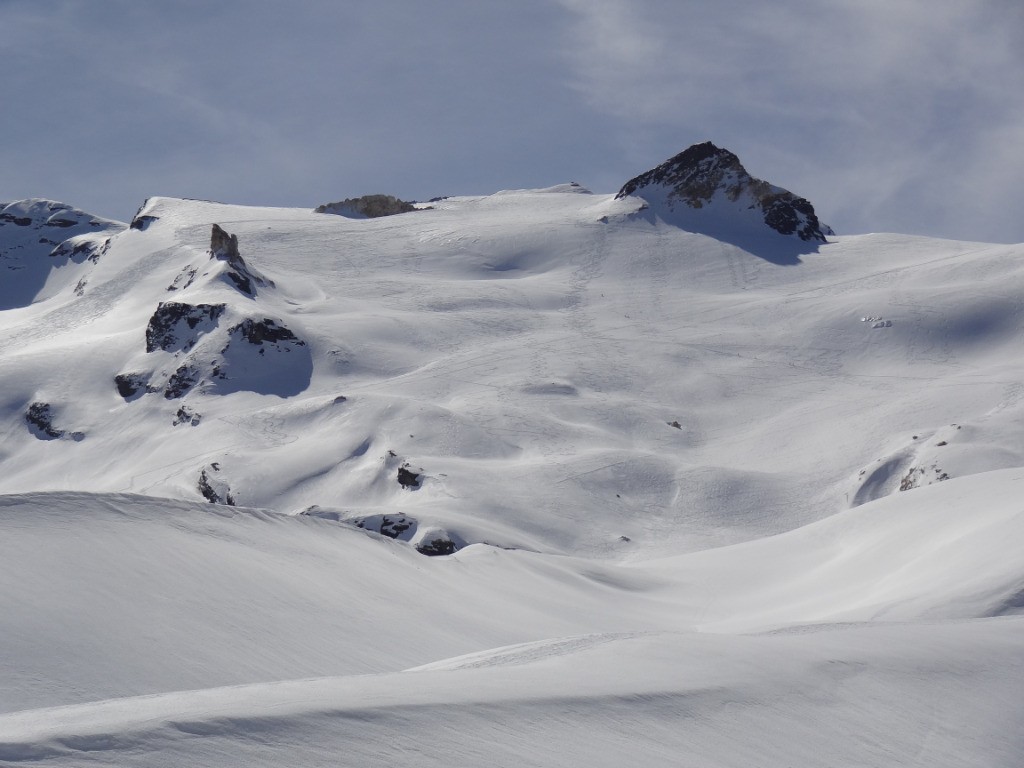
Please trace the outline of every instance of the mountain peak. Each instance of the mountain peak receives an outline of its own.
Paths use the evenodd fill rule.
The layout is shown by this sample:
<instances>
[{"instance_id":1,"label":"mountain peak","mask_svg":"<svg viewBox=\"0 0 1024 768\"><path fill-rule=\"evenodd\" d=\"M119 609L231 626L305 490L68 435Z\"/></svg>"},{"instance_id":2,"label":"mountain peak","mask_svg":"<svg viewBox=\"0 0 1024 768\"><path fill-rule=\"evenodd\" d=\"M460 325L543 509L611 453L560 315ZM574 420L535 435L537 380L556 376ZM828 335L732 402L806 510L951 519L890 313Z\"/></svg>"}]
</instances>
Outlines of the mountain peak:
<instances>
[{"instance_id":1,"label":"mountain peak","mask_svg":"<svg viewBox=\"0 0 1024 768\"><path fill-rule=\"evenodd\" d=\"M676 194L694 202L690 207L700 207L699 199L708 199L727 174L748 175L735 154L708 141L693 145L654 168L628 181L615 197L620 198L634 194L641 189L656 185L677 190ZM701 187L708 187L707 194L701 194Z\"/></svg>"},{"instance_id":2,"label":"mountain peak","mask_svg":"<svg viewBox=\"0 0 1024 768\"><path fill-rule=\"evenodd\" d=\"M721 214L734 210L737 224L749 217L745 211L757 211L761 222L776 233L806 241L826 242L826 234L832 231L819 222L810 202L786 190L751 176L734 153L707 141L692 146L656 167L628 181L619 191L615 198L637 195L644 198L657 212L670 218L684 216L683 226L699 231L703 229L699 218L688 214L705 209L718 211L713 223L720 227L725 223Z\"/></svg>"}]
</instances>

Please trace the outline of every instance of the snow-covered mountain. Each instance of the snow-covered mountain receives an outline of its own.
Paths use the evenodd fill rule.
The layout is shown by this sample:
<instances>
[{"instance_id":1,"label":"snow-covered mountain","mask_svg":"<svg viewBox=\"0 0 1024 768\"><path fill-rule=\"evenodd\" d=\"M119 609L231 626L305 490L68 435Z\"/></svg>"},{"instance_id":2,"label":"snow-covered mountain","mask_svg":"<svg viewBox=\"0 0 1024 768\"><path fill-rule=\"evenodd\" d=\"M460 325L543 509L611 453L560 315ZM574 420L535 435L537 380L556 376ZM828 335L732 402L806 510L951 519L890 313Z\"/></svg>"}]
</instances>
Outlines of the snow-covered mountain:
<instances>
[{"instance_id":1,"label":"snow-covered mountain","mask_svg":"<svg viewBox=\"0 0 1024 768\"><path fill-rule=\"evenodd\" d=\"M656 167L628 181L615 197L639 196L647 201L656 215L689 231L707 234L744 247L749 251L767 258L795 259L798 254L827 241L826 235L833 235L831 228L820 223L810 202L786 190L750 176L736 155L709 142L692 146ZM784 236L788 241L765 237L765 228Z\"/></svg>"},{"instance_id":2,"label":"snow-covered mountain","mask_svg":"<svg viewBox=\"0 0 1024 768\"><path fill-rule=\"evenodd\" d=\"M1024 248L882 234L835 237L804 198L749 176L734 154L708 143L694 146L608 195L575 184L438 200L372 219L352 200L314 212L151 197L127 226L43 200L13 202L0 210L0 530L0 669L0 762L66 765L552 764L849 765L1018 765L1023 754L1014 726L1024 714L1024 565L1014 548L1024 530L1024 388L1020 358Z\"/></svg>"},{"instance_id":3,"label":"snow-covered mountain","mask_svg":"<svg viewBox=\"0 0 1024 768\"><path fill-rule=\"evenodd\" d=\"M53 279L57 269L66 280L75 270L62 269L70 263L80 265L86 261L95 263L106 248L112 236L125 228L123 224L93 216L65 204L46 200L30 199L0 205L0 263L5 267L0 284L0 310L7 310L46 298L52 293L67 287L63 282ZM84 277L75 284L73 291L79 296L85 291ZM49 292L43 287L49 284Z\"/></svg>"}]
</instances>

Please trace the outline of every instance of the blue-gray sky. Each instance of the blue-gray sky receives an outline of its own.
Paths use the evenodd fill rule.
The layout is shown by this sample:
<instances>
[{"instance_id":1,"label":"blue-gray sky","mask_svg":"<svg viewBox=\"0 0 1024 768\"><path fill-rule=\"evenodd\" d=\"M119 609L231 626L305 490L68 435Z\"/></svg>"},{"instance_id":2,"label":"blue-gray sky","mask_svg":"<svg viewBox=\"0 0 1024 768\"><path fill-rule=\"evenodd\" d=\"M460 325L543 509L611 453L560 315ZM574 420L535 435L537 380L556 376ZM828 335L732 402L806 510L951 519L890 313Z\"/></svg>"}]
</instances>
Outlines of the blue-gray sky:
<instances>
[{"instance_id":1,"label":"blue-gray sky","mask_svg":"<svg viewBox=\"0 0 1024 768\"><path fill-rule=\"evenodd\" d=\"M378 191L413 200L578 181L598 192L615 192L622 183L695 142L709 139L736 152L751 173L807 197L839 233L891 231L998 242L1024 242L1024 4L1017 0L641 0L435 0L218 0L0 0L0 105L0 200L49 196L122 221L149 195L210 198L233 203L305 206Z\"/></svg>"}]
</instances>

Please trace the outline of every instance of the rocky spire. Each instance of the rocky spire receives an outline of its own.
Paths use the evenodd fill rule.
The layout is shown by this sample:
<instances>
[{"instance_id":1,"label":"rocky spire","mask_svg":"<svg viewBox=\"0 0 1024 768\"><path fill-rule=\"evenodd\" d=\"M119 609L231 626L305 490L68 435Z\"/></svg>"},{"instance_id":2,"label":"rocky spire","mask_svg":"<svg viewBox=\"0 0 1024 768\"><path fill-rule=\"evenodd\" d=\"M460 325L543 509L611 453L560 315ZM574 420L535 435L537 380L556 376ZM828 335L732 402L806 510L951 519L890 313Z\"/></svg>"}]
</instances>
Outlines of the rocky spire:
<instances>
[{"instance_id":1,"label":"rocky spire","mask_svg":"<svg viewBox=\"0 0 1024 768\"><path fill-rule=\"evenodd\" d=\"M237 236L228 233L222 228L218 224L214 223L212 227L210 251L212 255L225 260L233 264L241 260L239 253Z\"/></svg>"},{"instance_id":2,"label":"rocky spire","mask_svg":"<svg viewBox=\"0 0 1024 768\"><path fill-rule=\"evenodd\" d=\"M229 268L224 273L241 292L251 297L256 295L256 286L274 286L273 282L249 266L240 255L237 236L227 232L215 222L212 226L210 252L211 258L227 262Z\"/></svg>"}]
</instances>

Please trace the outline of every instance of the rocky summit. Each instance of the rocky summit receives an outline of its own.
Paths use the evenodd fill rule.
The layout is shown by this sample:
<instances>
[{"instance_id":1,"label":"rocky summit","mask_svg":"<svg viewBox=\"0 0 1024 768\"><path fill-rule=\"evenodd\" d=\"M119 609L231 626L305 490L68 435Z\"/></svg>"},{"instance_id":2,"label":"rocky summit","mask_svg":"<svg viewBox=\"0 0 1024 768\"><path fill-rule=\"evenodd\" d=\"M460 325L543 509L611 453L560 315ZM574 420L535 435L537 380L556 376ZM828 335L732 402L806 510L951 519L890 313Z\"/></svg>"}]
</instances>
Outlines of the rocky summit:
<instances>
[{"instance_id":1,"label":"rocky summit","mask_svg":"<svg viewBox=\"0 0 1024 768\"><path fill-rule=\"evenodd\" d=\"M767 227L782 235L796 237L803 241L826 242L826 235L832 231L820 223L810 202L786 190L751 176L734 153L705 141L692 146L652 169L628 181L617 194L616 198L635 196L644 198L658 213L671 215L681 212L716 209L721 212L734 208L738 224L746 211L755 212ZM700 229L699 218L687 217L688 228Z\"/></svg>"}]
</instances>

